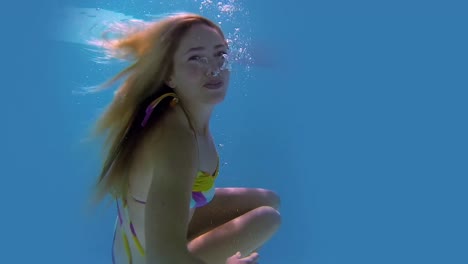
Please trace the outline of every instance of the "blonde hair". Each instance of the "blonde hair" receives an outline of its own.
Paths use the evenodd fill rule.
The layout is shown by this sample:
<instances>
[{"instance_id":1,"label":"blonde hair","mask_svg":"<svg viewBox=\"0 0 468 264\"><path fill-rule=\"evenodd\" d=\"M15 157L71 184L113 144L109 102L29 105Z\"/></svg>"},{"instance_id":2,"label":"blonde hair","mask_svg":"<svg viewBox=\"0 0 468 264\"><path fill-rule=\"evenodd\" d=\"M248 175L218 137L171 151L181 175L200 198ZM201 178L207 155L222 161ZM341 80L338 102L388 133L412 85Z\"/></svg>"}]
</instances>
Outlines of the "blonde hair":
<instances>
[{"instance_id":1,"label":"blonde hair","mask_svg":"<svg viewBox=\"0 0 468 264\"><path fill-rule=\"evenodd\" d=\"M144 116L144 111L151 101L163 94L173 91L164 83L173 71L173 57L180 41L190 27L195 24L205 24L217 30L224 40L224 35L219 27L211 21L199 15L187 13L178 13L144 25L142 28L126 34L119 39L98 43L110 57L133 61L134 62L102 86L107 87L126 76L125 80L116 92L115 97L104 113L99 119L96 125L95 136L106 134L104 149L104 160L99 177L96 183L93 202L97 203L104 198L107 194L111 194L114 198L126 198L129 176L128 170L132 161L132 154L145 138L143 135L145 131L151 131L150 127L157 121L157 115L163 114L169 103L160 103L154 113L151 122L142 129L140 123Z\"/></svg>"}]
</instances>

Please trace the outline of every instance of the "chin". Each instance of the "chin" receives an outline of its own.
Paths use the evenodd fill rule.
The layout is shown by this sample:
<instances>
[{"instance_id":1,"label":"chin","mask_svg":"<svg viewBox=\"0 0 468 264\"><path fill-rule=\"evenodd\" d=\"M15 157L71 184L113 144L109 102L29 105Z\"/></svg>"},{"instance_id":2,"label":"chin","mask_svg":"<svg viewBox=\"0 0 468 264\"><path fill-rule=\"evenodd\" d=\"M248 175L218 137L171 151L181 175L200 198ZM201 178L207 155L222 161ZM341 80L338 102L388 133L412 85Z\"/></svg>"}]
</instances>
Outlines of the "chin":
<instances>
[{"instance_id":1,"label":"chin","mask_svg":"<svg viewBox=\"0 0 468 264\"><path fill-rule=\"evenodd\" d=\"M218 91L215 93L207 93L205 96L204 100L206 104L216 105L224 101L226 94L226 92L223 88L223 91Z\"/></svg>"},{"instance_id":2,"label":"chin","mask_svg":"<svg viewBox=\"0 0 468 264\"><path fill-rule=\"evenodd\" d=\"M223 102L225 98L225 95L221 95L223 96L210 96L210 97L206 99L206 103L213 105L215 105L219 104Z\"/></svg>"}]
</instances>

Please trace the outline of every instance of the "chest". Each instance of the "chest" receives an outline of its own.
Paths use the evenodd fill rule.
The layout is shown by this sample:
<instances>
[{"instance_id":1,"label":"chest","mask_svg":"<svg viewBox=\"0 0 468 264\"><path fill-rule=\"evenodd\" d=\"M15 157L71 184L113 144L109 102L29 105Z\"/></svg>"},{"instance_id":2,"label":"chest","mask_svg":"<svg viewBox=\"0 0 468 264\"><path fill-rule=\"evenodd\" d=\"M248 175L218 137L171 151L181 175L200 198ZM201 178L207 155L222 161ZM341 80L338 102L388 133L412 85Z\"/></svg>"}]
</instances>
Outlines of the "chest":
<instances>
[{"instance_id":1,"label":"chest","mask_svg":"<svg viewBox=\"0 0 468 264\"><path fill-rule=\"evenodd\" d=\"M209 173L213 173L216 169L218 165L218 154L216 146L214 140L211 138L198 138L198 142L199 162L199 170L204 171Z\"/></svg>"}]
</instances>

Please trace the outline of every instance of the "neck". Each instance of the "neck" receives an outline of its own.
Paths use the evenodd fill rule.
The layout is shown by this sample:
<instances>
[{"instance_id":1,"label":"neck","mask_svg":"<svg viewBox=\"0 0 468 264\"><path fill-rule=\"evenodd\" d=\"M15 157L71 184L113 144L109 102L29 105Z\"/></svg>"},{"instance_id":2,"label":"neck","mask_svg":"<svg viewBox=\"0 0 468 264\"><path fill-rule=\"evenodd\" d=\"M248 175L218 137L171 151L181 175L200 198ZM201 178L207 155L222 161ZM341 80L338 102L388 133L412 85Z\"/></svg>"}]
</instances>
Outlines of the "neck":
<instances>
[{"instance_id":1,"label":"neck","mask_svg":"<svg viewBox=\"0 0 468 264\"><path fill-rule=\"evenodd\" d=\"M209 134L210 119L212 114L213 108L212 106L202 105L197 105L183 104L181 109L186 113L190 120L189 120L194 129L196 134L200 136L205 136Z\"/></svg>"}]
</instances>

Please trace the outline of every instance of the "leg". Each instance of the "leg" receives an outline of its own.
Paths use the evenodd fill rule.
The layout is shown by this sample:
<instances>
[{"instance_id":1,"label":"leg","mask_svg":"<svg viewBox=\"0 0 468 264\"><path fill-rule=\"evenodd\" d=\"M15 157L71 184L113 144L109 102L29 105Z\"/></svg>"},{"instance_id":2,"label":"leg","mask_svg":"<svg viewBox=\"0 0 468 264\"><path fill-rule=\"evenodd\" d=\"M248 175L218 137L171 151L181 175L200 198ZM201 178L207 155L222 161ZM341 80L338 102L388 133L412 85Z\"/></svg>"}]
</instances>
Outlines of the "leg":
<instances>
[{"instance_id":1,"label":"leg","mask_svg":"<svg viewBox=\"0 0 468 264\"><path fill-rule=\"evenodd\" d=\"M226 259L234 254L239 250L243 256L248 255L267 241L276 231L280 225L280 216L277 210L268 206L261 206L249 211L246 213L215 228L192 240L188 244L188 250L209 264L216 264L225 263Z\"/></svg>"},{"instance_id":2,"label":"leg","mask_svg":"<svg viewBox=\"0 0 468 264\"><path fill-rule=\"evenodd\" d=\"M268 190L256 188L217 188L213 200L208 204L200 208L196 209L189 225L188 240L191 240L242 215L256 208L263 206L268 206L278 210L280 205L280 198L273 192Z\"/></svg>"},{"instance_id":3,"label":"leg","mask_svg":"<svg viewBox=\"0 0 468 264\"><path fill-rule=\"evenodd\" d=\"M190 251L195 253L204 259L210 260L210 263L223 263L229 257L239 251L244 255L256 251L272 236L279 226L281 221L280 216L277 210L280 204L280 199L274 192L264 189L242 188L217 188L216 193L212 201L207 205L196 210L190 222L188 234L189 246Z\"/></svg>"}]
</instances>

